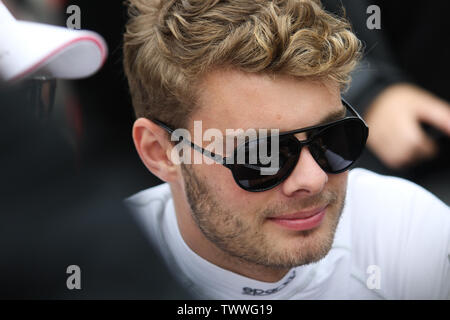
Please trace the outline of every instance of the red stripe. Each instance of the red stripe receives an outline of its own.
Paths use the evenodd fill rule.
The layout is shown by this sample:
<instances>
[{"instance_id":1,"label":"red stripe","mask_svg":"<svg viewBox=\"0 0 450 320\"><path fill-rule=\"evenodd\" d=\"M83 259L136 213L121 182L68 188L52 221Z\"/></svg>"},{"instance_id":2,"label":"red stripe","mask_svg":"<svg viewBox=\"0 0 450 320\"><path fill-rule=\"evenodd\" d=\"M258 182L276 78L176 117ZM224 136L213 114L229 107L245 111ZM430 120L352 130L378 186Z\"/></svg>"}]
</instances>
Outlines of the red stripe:
<instances>
[{"instance_id":1,"label":"red stripe","mask_svg":"<svg viewBox=\"0 0 450 320\"><path fill-rule=\"evenodd\" d=\"M54 50L42 59L32 66L13 78L11 82L17 81L18 80L27 74L35 71L45 63L48 59L57 54L74 43L86 40L92 41L100 48L101 52L102 60L100 66L102 66L106 59L106 50L100 41L94 37L90 36L82 36L82 37L74 39L69 42L64 44L60 47Z\"/></svg>"}]
</instances>

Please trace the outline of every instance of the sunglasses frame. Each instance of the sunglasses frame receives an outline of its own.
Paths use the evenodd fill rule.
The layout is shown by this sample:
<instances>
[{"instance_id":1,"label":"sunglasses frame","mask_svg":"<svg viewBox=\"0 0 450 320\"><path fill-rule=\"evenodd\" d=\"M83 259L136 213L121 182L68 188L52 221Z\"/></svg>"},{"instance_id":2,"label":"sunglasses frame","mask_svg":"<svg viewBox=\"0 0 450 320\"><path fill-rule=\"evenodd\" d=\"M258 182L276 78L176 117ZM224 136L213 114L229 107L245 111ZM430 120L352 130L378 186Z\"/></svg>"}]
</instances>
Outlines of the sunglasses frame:
<instances>
[{"instance_id":1,"label":"sunglasses frame","mask_svg":"<svg viewBox=\"0 0 450 320\"><path fill-rule=\"evenodd\" d=\"M279 133L277 134L279 137L289 135L293 135L313 130L320 130L315 134L305 140L296 140L300 146L300 151L297 156L296 163L298 162L302 148L310 144L313 139L325 129L332 127L343 122L353 121L355 119L359 120L363 125L363 149L368 137L369 129L365 121L353 107L343 98L341 98L342 103L347 110L351 112L354 116L349 116L323 124L312 126ZM232 173L234 179L238 186L247 191L252 192L260 192L269 190L276 187L289 177L296 165L290 168L289 172L275 184L264 188L251 189L241 184L235 174L233 167L235 165L234 161L228 161L229 157L234 157L241 145L237 146L234 150L233 154L228 157L224 157L209 151L180 136L178 141L182 141L190 145L193 149L214 160L216 163L221 164L228 168ZM172 134L175 130L163 122L156 119L150 119L156 124L162 128L170 134ZM347 170L358 160L355 160L346 167L338 171L327 172L333 174L337 174ZM251 167L254 165L248 164L238 164L238 165ZM258 138L244 142L248 143L259 139ZM322 170L327 171L321 167L319 163L318 164ZM271 136L264 138L267 139Z\"/></svg>"}]
</instances>

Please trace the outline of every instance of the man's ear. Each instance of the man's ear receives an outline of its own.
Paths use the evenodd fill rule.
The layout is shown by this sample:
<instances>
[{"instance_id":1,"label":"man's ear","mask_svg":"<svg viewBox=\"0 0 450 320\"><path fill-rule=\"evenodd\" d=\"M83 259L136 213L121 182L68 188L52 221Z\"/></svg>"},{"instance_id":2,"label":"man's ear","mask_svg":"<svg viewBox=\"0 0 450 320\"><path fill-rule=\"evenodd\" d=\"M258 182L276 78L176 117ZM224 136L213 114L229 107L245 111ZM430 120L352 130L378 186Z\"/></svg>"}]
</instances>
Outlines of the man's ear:
<instances>
[{"instance_id":1,"label":"man's ear","mask_svg":"<svg viewBox=\"0 0 450 320\"><path fill-rule=\"evenodd\" d=\"M166 182L170 182L176 179L177 175L177 167L171 160L169 156L172 146L165 130L154 123L150 120L145 118L140 118L135 121L132 134L135 146L141 159L147 168L156 176L160 179Z\"/></svg>"}]
</instances>

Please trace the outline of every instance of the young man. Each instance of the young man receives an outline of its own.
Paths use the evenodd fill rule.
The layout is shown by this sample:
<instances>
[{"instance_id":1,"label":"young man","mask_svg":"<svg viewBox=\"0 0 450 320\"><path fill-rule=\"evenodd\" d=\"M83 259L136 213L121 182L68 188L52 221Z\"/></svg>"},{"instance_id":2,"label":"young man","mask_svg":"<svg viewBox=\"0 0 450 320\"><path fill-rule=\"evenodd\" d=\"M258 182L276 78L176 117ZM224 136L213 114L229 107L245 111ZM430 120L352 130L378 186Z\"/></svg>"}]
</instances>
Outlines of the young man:
<instances>
[{"instance_id":1,"label":"young man","mask_svg":"<svg viewBox=\"0 0 450 320\"><path fill-rule=\"evenodd\" d=\"M347 23L325 12L318 1L269 1L265 0L239 1L164 1L132 0L124 45L125 67L137 117L133 130L133 138L138 152L147 169L167 183L141 192L127 199L152 241L161 251L175 275L199 298L228 299L343 299L448 298L450 285L450 213L448 207L427 191L405 180L381 176L363 169L347 170L361 152L367 137L367 128L363 120L340 97L360 54L360 44ZM237 129L258 131L259 136L228 144L230 136L239 135ZM270 169L261 156L254 163L249 160L255 151L274 146L270 154ZM181 141L176 133L181 128L186 129L194 139L185 134ZM264 137L259 129L270 129L272 141ZM246 157L239 163L239 151Z\"/></svg>"}]
</instances>

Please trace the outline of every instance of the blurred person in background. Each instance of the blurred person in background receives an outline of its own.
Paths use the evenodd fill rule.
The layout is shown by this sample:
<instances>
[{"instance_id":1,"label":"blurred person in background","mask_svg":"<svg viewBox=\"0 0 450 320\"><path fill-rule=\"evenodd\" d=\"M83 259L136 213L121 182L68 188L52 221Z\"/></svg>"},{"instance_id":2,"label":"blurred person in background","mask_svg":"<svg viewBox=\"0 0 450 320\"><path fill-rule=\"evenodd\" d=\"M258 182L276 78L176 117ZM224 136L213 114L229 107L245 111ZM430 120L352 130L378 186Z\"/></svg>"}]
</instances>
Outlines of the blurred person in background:
<instances>
[{"instance_id":1,"label":"blurred person in background","mask_svg":"<svg viewBox=\"0 0 450 320\"><path fill-rule=\"evenodd\" d=\"M138 298L167 299L188 297L169 274L126 208L121 205L121 197L117 197L117 183L112 184L114 170L108 165L102 173L92 164L80 163L76 148L67 135L67 128L72 128L73 114L62 116L66 100L60 86L68 87L68 81L56 80L84 78L90 76L100 69L106 58L106 45L99 35L91 32L71 30L42 24L17 21L0 0L0 118L2 122L0 129L0 145L3 151L0 160L0 245L0 299L69 299ZM33 16L34 9L25 2L8 1L15 4L13 8L16 16ZM80 276L76 281L74 277L74 266L79 268ZM46 7L43 0L40 12L45 15ZM59 94L63 95L60 100L54 98Z\"/></svg>"},{"instance_id":2,"label":"blurred person in background","mask_svg":"<svg viewBox=\"0 0 450 320\"><path fill-rule=\"evenodd\" d=\"M433 2L413 1L406 2L377 0L373 1L324 0L325 7L335 14L342 15L344 10L351 22L355 32L365 45L364 59L354 72L352 85L345 95L349 101L358 107L371 129L368 141L369 152L364 155L360 165L382 173L402 176L426 186L450 204L450 93L448 83L450 47L445 38L445 32L450 29L450 21L446 17L449 7L448 2L444 1Z\"/></svg>"}]
</instances>

